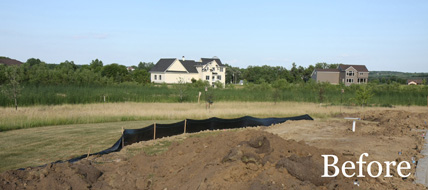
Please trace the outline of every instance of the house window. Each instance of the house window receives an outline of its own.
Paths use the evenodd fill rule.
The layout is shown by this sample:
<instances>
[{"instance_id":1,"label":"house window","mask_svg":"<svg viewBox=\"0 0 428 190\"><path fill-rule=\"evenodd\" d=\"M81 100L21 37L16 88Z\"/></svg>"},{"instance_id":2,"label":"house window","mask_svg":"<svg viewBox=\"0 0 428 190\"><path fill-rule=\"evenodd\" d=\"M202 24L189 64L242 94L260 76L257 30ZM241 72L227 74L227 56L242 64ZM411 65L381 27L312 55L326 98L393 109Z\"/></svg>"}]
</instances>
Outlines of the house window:
<instances>
[{"instance_id":1,"label":"house window","mask_svg":"<svg viewBox=\"0 0 428 190\"><path fill-rule=\"evenodd\" d=\"M215 76L212 76L212 81L216 80L215 79Z\"/></svg>"},{"instance_id":2,"label":"house window","mask_svg":"<svg viewBox=\"0 0 428 190\"><path fill-rule=\"evenodd\" d=\"M215 67L212 67L212 71L215 71Z\"/></svg>"},{"instance_id":3,"label":"house window","mask_svg":"<svg viewBox=\"0 0 428 190\"><path fill-rule=\"evenodd\" d=\"M221 75L218 75L217 78L219 80L221 80Z\"/></svg>"},{"instance_id":4,"label":"house window","mask_svg":"<svg viewBox=\"0 0 428 190\"><path fill-rule=\"evenodd\" d=\"M346 83L353 83L353 79L352 78L350 79L345 80L348 82Z\"/></svg>"},{"instance_id":5,"label":"house window","mask_svg":"<svg viewBox=\"0 0 428 190\"><path fill-rule=\"evenodd\" d=\"M354 71L348 71L347 74L347 76L354 76Z\"/></svg>"},{"instance_id":6,"label":"house window","mask_svg":"<svg viewBox=\"0 0 428 190\"><path fill-rule=\"evenodd\" d=\"M157 80L157 75L154 75L154 80Z\"/></svg>"},{"instance_id":7,"label":"house window","mask_svg":"<svg viewBox=\"0 0 428 190\"><path fill-rule=\"evenodd\" d=\"M159 80L162 80L162 75L159 75Z\"/></svg>"},{"instance_id":8,"label":"house window","mask_svg":"<svg viewBox=\"0 0 428 190\"><path fill-rule=\"evenodd\" d=\"M362 79L358 79L358 83L365 83L366 81L366 79L364 78L360 78Z\"/></svg>"},{"instance_id":9,"label":"house window","mask_svg":"<svg viewBox=\"0 0 428 190\"><path fill-rule=\"evenodd\" d=\"M364 75L364 73L360 73L360 75Z\"/></svg>"},{"instance_id":10,"label":"house window","mask_svg":"<svg viewBox=\"0 0 428 190\"><path fill-rule=\"evenodd\" d=\"M208 76L206 76L206 80L209 80L210 77Z\"/></svg>"},{"instance_id":11,"label":"house window","mask_svg":"<svg viewBox=\"0 0 428 190\"><path fill-rule=\"evenodd\" d=\"M223 72L223 67L220 67L220 72Z\"/></svg>"}]
</instances>

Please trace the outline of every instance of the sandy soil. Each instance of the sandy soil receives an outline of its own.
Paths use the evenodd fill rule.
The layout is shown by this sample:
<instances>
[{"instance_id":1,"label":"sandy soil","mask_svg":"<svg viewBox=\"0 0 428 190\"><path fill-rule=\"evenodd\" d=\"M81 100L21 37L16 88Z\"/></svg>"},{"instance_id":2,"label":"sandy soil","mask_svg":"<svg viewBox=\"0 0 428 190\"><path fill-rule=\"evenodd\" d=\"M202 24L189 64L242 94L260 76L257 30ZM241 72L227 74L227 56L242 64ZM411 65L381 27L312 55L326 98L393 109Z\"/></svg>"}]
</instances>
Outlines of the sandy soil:
<instances>
[{"instance_id":1,"label":"sandy soil","mask_svg":"<svg viewBox=\"0 0 428 190\"><path fill-rule=\"evenodd\" d=\"M421 156L420 152L423 147L422 132L428 128L426 122L428 118L426 113L399 110L395 111L371 111L346 115L339 115L332 119L312 121L292 121L269 127L211 132L207 135L182 135L130 145L120 152L98 157L94 157L74 163L53 164L43 167L8 171L0 174L0 189L425 189L424 185L414 184L414 174L416 165L412 165L411 176L404 179L398 176L395 166L391 168L392 178L381 177L373 178L367 176L366 167L364 167L366 178L346 178L341 174L335 178L321 178L323 171L323 154L333 154L339 157L339 167L345 161L356 161L362 153L369 153L368 161L411 161L413 156L417 161ZM155 155L148 155L141 151L144 147L152 146L164 141L173 141L166 152ZM352 121L342 119L349 116L363 118L357 124L356 133L351 132ZM359 181L359 186L354 185L355 180Z\"/></svg>"}]
</instances>

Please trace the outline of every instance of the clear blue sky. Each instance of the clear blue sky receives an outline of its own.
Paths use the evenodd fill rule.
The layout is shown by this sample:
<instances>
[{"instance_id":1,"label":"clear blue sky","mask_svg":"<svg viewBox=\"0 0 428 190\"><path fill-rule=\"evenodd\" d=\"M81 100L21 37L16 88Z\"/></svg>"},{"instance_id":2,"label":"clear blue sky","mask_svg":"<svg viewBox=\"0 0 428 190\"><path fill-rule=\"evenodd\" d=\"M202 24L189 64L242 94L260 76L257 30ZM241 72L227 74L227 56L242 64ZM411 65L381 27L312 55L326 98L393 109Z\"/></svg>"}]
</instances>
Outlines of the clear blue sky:
<instances>
[{"instance_id":1,"label":"clear blue sky","mask_svg":"<svg viewBox=\"0 0 428 190\"><path fill-rule=\"evenodd\" d=\"M10 1L2 0L0 4L0 56L5 56L24 61L31 57L38 58L49 63L59 63L66 60L71 60L78 64L88 64L92 60L97 58L102 60L104 64L117 63L125 65L137 65L140 61L156 62L161 58L180 58L184 56L188 59L217 56L224 62L234 66L245 67L249 65L262 65L283 66L289 69L294 61L298 65L306 66L319 62L353 64L365 64L369 70L388 70L412 72L428 72L428 0L395 1L391 0L366 1L362 0L350 1L229 1L165 1L161 0L151 1L29 1L17 0Z\"/></svg>"}]
</instances>

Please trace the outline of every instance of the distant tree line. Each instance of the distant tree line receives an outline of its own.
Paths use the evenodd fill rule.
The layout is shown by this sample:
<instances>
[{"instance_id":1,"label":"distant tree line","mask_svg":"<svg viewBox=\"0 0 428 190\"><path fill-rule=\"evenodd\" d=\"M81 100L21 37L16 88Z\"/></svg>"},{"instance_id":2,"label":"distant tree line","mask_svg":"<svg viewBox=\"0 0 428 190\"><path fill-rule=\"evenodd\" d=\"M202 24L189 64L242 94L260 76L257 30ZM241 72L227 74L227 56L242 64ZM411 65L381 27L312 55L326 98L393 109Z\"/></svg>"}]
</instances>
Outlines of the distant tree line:
<instances>
[{"instance_id":1,"label":"distant tree line","mask_svg":"<svg viewBox=\"0 0 428 190\"><path fill-rule=\"evenodd\" d=\"M153 62L141 62L135 66L131 66L131 70L126 66L115 63L106 65L99 59L92 60L88 65L77 65L72 61L67 60L58 64L48 64L36 58L29 58L23 65L19 66L17 73L19 76L19 83L23 85L76 85L80 86L85 85L105 85L125 83L150 84L150 71L154 64ZM339 63L330 64L324 62L306 67L298 66L295 63L288 69L282 66L270 66L266 65L260 66L249 66L245 68L234 67L226 63L226 84L234 84L238 83L242 80L254 84L273 84L277 81L292 83L305 83L310 80L312 72L316 69L329 69L338 67ZM375 83L384 83L389 84L393 83L406 84L408 78L413 78L424 79L425 84L428 77L428 73L411 73L389 72L378 72L374 71L369 74L369 81ZM6 65L0 64L0 85L7 83L9 79L6 75ZM204 85L200 81L197 85Z\"/></svg>"},{"instance_id":2,"label":"distant tree line","mask_svg":"<svg viewBox=\"0 0 428 190\"><path fill-rule=\"evenodd\" d=\"M99 85L118 84L126 82L131 82L141 84L147 84L151 82L149 72L154 65L154 62L141 62L136 66L130 66L134 69L130 70L125 66L115 63L106 65L99 59L92 60L88 65L77 65L72 61L67 60L58 64L48 64L36 58L30 58L24 64L19 67L18 72L21 84L28 85ZM307 82L310 78L312 73L315 68L337 68L338 64L317 63L308 67L297 66L294 62L289 70L281 66L270 66L266 65L260 66L249 66L245 68L234 67L230 65L226 64L226 84L238 83L242 80L257 84L268 83L272 83L281 79L290 83ZM0 85L6 83L8 79L5 75L6 68L7 66L0 64Z\"/></svg>"},{"instance_id":3,"label":"distant tree line","mask_svg":"<svg viewBox=\"0 0 428 190\"><path fill-rule=\"evenodd\" d=\"M132 66L133 70L129 70L126 66L115 63L107 65L104 65L102 61L97 59L93 60L87 65L77 65L72 61L67 60L58 64L48 64L36 58L30 58L25 63L18 67L18 74L20 79L19 83L27 85L101 85L116 84L126 82L133 82L141 84L145 84L150 83L150 76L149 71L155 65L151 62L141 62L136 66ZM6 70L8 66L0 64L0 85L8 82L8 78L6 75Z\"/></svg>"},{"instance_id":4,"label":"distant tree line","mask_svg":"<svg viewBox=\"0 0 428 190\"><path fill-rule=\"evenodd\" d=\"M428 73L406 73L402 72L386 71L371 71L369 77L369 81L373 83L382 84L391 84L395 83L402 84L407 84L407 80L410 79L414 80L415 79L421 79L423 84L427 84L428 77Z\"/></svg>"},{"instance_id":5,"label":"distant tree line","mask_svg":"<svg viewBox=\"0 0 428 190\"><path fill-rule=\"evenodd\" d=\"M294 83L307 82L311 77L312 72L316 69L322 69L337 68L339 64L330 64L324 62L320 63L316 63L315 65L310 65L307 67L298 66L294 63L292 63L292 66L289 70L284 67L280 66L270 66L266 65L260 66L248 66L247 68L243 68L233 67L227 64L225 64L227 68L226 71L226 83L239 83L240 80L245 80L252 83L258 84L267 83L271 84L281 79L289 83Z\"/></svg>"}]
</instances>

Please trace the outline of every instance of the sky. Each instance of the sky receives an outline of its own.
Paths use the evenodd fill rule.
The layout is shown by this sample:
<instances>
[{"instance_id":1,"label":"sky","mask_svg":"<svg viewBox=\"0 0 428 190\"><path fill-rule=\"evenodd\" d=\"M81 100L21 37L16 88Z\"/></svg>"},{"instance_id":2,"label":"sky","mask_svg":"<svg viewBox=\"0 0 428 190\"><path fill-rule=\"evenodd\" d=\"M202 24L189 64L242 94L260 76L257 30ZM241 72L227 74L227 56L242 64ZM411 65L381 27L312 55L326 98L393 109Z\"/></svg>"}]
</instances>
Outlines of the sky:
<instances>
[{"instance_id":1,"label":"sky","mask_svg":"<svg viewBox=\"0 0 428 190\"><path fill-rule=\"evenodd\" d=\"M393 0L301 1L232 1L189 0L171 1L167 0L137 1L126 0L122 1L87 1L75 0L71 1L19 0L10 1L0 0L0 56L5 56L25 62L28 58L38 58L48 63L59 63L66 60L73 61L77 64L88 64L95 59L100 59L105 64L117 63L128 66L138 65L139 61L156 63L160 58L182 58L197 60L217 56L225 63L238 67L245 68L250 65L260 65L282 66L289 69L293 62L304 67L321 62L366 65L369 70L378 71L428 72L428 0L397 1Z\"/></svg>"}]
</instances>

